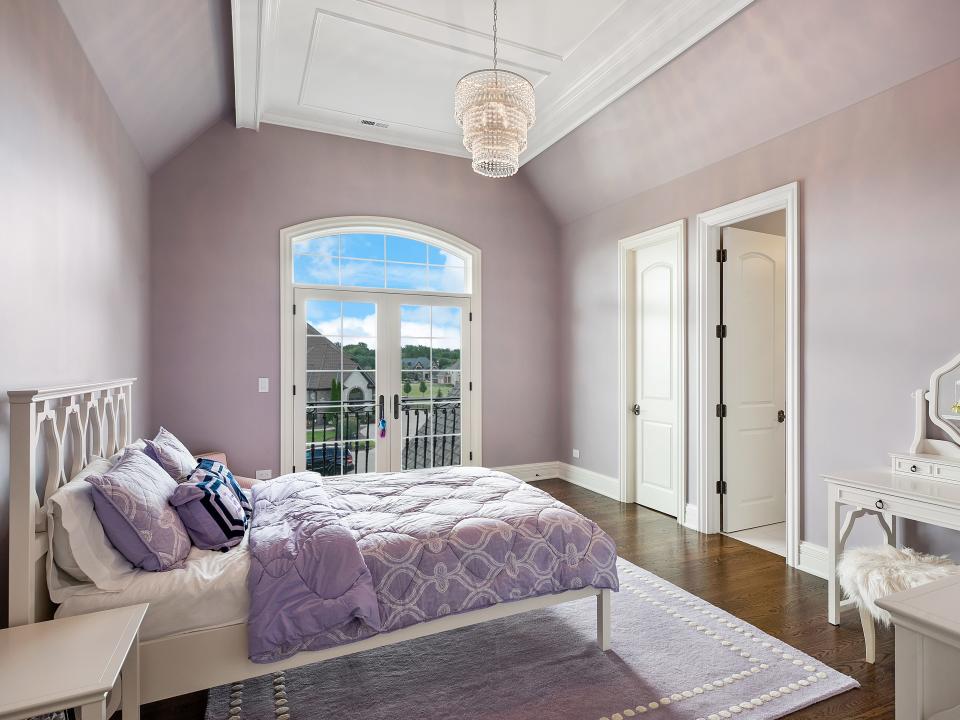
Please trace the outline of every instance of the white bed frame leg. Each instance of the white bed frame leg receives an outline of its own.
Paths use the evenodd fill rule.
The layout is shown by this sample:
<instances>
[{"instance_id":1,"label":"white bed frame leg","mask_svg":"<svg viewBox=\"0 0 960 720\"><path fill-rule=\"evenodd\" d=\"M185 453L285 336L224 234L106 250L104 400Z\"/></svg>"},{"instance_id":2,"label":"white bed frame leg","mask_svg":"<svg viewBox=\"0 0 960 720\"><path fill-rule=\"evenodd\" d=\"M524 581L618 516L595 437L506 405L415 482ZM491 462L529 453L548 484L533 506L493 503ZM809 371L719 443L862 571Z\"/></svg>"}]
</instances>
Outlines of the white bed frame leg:
<instances>
[{"instance_id":1,"label":"white bed frame leg","mask_svg":"<svg viewBox=\"0 0 960 720\"><path fill-rule=\"evenodd\" d=\"M610 623L611 619L611 589L601 589L597 597L597 643L602 651L610 650L611 627Z\"/></svg>"}]
</instances>

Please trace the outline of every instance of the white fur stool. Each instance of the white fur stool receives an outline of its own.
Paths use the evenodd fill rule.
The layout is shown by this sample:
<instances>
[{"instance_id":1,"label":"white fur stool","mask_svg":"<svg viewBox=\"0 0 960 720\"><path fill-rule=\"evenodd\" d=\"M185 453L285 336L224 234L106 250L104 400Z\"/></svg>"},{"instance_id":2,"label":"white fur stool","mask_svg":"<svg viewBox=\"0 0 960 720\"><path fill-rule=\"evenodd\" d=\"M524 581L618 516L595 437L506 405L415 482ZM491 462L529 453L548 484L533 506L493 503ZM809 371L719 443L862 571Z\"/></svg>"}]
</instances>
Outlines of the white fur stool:
<instances>
[{"instance_id":1,"label":"white fur stool","mask_svg":"<svg viewBox=\"0 0 960 720\"><path fill-rule=\"evenodd\" d=\"M960 574L960 566L955 565L949 558L922 554L908 548L898 549L888 545L851 549L843 554L837 567L839 581L846 595L855 601L859 609L865 640L866 662L875 663L875 637L874 618L888 627L891 621L889 613L876 605L875 601L888 595L922 585L952 574Z\"/></svg>"}]
</instances>

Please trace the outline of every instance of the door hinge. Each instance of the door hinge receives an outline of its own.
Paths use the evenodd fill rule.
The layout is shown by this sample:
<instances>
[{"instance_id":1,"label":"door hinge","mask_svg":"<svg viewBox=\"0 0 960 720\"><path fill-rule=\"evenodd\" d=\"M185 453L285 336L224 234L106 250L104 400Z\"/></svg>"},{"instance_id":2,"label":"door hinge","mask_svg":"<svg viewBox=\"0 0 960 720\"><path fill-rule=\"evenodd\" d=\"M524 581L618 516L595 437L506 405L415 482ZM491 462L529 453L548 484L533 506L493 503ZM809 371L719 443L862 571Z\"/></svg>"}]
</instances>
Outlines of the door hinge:
<instances>
[{"instance_id":1,"label":"door hinge","mask_svg":"<svg viewBox=\"0 0 960 720\"><path fill-rule=\"evenodd\" d=\"M473 461L473 454L471 450L469 453L469 460Z\"/></svg>"},{"instance_id":2,"label":"door hinge","mask_svg":"<svg viewBox=\"0 0 960 720\"><path fill-rule=\"evenodd\" d=\"M724 324L718 324L716 327L716 337L720 339L727 337L727 326Z\"/></svg>"},{"instance_id":3,"label":"door hinge","mask_svg":"<svg viewBox=\"0 0 960 720\"><path fill-rule=\"evenodd\" d=\"M727 252L726 248L716 249L716 260L718 263L727 262Z\"/></svg>"},{"instance_id":4,"label":"door hinge","mask_svg":"<svg viewBox=\"0 0 960 720\"><path fill-rule=\"evenodd\" d=\"M295 397L296 393L296 385L294 384L292 388L293 394Z\"/></svg>"},{"instance_id":5,"label":"door hinge","mask_svg":"<svg viewBox=\"0 0 960 720\"><path fill-rule=\"evenodd\" d=\"M725 404L720 403L716 405L716 416L720 418L726 417L727 413L727 409Z\"/></svg>"},{"instance_id":6,"label":"door hinge","mask_svg":"<svg viewBox=\"0 0 960 720\"><path fill-rule=\"evenodd\" d=\"M468 390L471 391L473 390L473 384L471 380L468 384Z\"/></svg>"},{"instance_id":7,"label":"door hinge","mask_svg":"<svg viewBox=\"0 0 960 720\"><path fill-rule=\"evenodd\" d=\"M716 494L727 494L727 484L725 480L718 480L716 483Z\"/></svg>"},{"instance_id":8,"label":"door hinge","mask_svg":"<svg viewBox=\"0 0 960 720\"><path fill-rule=\"evenodd\" d=\"M293 304L292 309L294 315L296 315L297 309L297 308L296 304Z\"/></svg>"},{"instance_id":9,"label":"door hinge","mask_svg":"<svg viewBox=\"0 0 960 720\"><path fill-rule=\"evenodd\" d=\"M472 322L473 316L472 311L468 313L468 321Z\"/></svg>"},{"instance_id":10,"label":"door hinge","mask_svg":"<svg viewBox=\"0 0 960 720\"><path fill-rule=\"evenodd\" d=\"M296 472L296 467L294 464L292 467L292 472Z\"/></svg>"}]
</instances>

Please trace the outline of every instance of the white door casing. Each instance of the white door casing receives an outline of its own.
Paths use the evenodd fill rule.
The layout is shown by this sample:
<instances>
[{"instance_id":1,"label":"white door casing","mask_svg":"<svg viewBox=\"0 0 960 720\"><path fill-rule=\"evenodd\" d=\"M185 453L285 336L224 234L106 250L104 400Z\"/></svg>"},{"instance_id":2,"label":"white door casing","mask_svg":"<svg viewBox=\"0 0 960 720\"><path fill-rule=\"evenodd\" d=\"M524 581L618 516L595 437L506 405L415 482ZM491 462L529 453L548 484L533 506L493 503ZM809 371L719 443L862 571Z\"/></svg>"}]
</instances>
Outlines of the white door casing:
<instances>
[{"instance_id":1,"label":"white door casing","mask_svg":"<svg viewBox=\"0 0 960 720\"><path fill-rule=\"evenodd\" d=\"M722 530L728 532L783 522L786 510L786 438L784 420L777 415L786 408L785 323L785 237L727 227L721 231L726 260L722 263L722 323L726 330L722 343L722 400L726 414L722 419L722 475L725 491L722 503Z\"/></svg>"},{"instance_id":2,"label":"white door casing","mask_svg":"<svg viewBox=\"0 0 960 720\"><path fill-rule=\"evenodd\" d=\"M685 255L684 221L679 221L620 241L621 282L621 500L633 501L684 521L686 461L685 398L685 319L684 315Z\"/></svg>"},{"instance_id":3,"label":"white door casing","mask_svg":"<svg viewBox=\"0 0 960 720\"><path fill-rule=\"evenodd\" d=\"M720 421L715 411L720 399L720 342L715 335L716 325L720 323L720 271L716 256L719 249L721 228L782 209L786 214L786 432L786 488L786 564L799 567L800 526L799 505L800 464L799 431L802 421L802 409L800 405L799 345L800 341L799 308L800 301L799 274L800 251L799 218L800 187L798 182L791 183L698 214L696 220L695 262L696 266L694 333L696 338L691 359L697 381L690 384L694 397L691 406L695 412L690 439L690 458L696 492L695 498L696 528L705 533L721 532L721 502L715 486L720 477Z\"/></svg>"}]
</instances>

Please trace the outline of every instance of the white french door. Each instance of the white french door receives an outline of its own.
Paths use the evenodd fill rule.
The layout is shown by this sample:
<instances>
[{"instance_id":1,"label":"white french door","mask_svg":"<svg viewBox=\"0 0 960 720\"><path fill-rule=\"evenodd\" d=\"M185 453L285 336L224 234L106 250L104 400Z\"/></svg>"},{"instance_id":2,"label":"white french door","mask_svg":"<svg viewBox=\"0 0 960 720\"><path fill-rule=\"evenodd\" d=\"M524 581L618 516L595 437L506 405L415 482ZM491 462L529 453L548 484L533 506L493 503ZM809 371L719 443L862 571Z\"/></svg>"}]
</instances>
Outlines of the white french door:
<instances>
[{"instance_id":1,"label":"white french door","mask_svg":"<svg viewBox=\"0 0 960 720\"><path fill-rule=\"evenodd\" d=\"M402 293L296 288L294 311L293 458L293 470L313 470L325 475L395 471L464 464L472 459L469 424L472 383L470 363L470 298Z\"/></svg>"}]
</instances>

